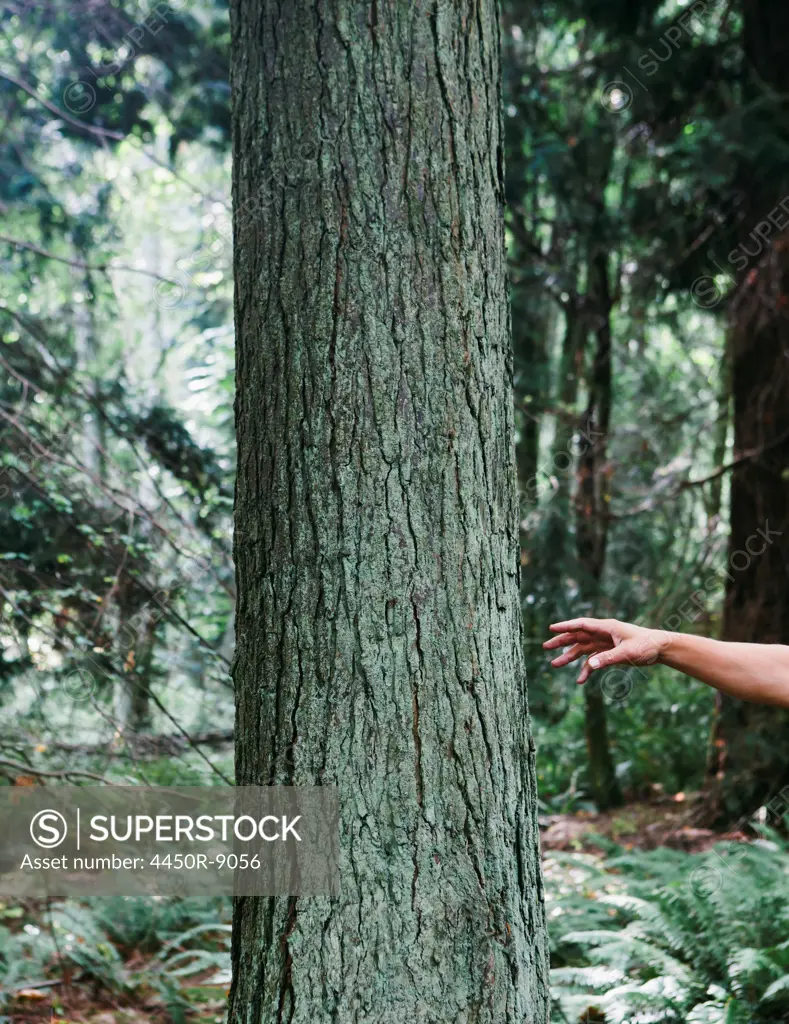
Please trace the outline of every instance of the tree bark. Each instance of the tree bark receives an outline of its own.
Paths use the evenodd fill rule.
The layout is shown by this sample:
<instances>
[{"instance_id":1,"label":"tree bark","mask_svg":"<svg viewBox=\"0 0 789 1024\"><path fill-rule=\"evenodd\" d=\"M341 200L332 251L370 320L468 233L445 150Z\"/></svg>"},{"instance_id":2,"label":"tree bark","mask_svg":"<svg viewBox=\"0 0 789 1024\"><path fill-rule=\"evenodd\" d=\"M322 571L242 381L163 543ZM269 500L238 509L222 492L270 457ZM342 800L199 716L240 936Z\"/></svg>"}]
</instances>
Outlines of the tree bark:
<instances>
[{"instance_id":1,"label":"tree bark","mask_svg":"<svg viewBox=\"0 0 789 1024\"><path fill-rule=\"evenodd\" d=\"M537 506L540 445L540 428L548 395L548 339L553 329L554 311L551 299L543 293L541 298L522 288L512 290L514 379L517 436L516 459L518 494L522 609L524 625L524 652L527 677L533 685L548 667L542 645L546 630L542 602L536 600L541 575L546 568L530 549L530 535L525 525ZM547 578L556 574L550 571Z\"/></svg>"},{"instance_id":2,"label":"tree bark","mask_svg":"<svg viewBox=\"0 0 789 1024\"><path fill-rule=\"evenodd\" d=\"M591 256L589 264L588 305L594 317L595 345L590 377L587 407L581 421L582 451L578 461L578 485L576 495L576 542L579 565L580 589L584 604L594 609L599 599L607 549L610 493L607 460L607 442L610 425L612 388L611 313L612 303L607 251L597 246ZM595 803L603 811L623 804L622 793L617 779L609 740L606 705L603 690L605 675L594 676L584 686L585 726L590 784Z\"/></svg>"},{"instance_id":3,"label":"tree bark","mask_svg":"<svg viewBox=\"0 0 789 1024\"><path fill-rule=\"evenodd\" d=\"M789 461L789 321L786 310L789 280L786 239L776 232L752 264L733 304L730 336L735 456L753 453L733 471L731 483L731 526L722 639L733 641L789 644L789 485L785 474ZM789 181L781 149L774 143L773 163L763 159L765 137L780 135L782 147L789 143L783 98L789 90L789 63L786 59L786 33L789 26L789 10L768 0L749 0L744 6L744 46L750 83L745 88L758 113L745 121L744 154L759 153L759 164L742 166L742 184L751 204L741 223L744 237L789 193ZM723 696L718 701L709 766L708 817L724 824L750 815L788 784L789 712L749 704ZM750 253L756 251L752 236L745 238ZM770 97L780 97L772 107Z\"/></svg>"},{"instance_id":4,"label":"tree bark","mask_svg":"<svg viewBox=\"0 0 789 1024\"><path fill-rule=\"evenodd\" d=\"M150 732L153 722L151 699L151 688L154 676L154 658L156 645L158 620L155 607L148 605L139 606L139 598L126 582L121 583L117 597L118 627L116 636L117 648L123 659L122 678L118 679L115 697L115 712L118 725L125 735L133 735Z\"/></svg>"},{"instance_id":5,"label":"tree bark","mask_svg":"<svg viewBox=\"0 0 789 1024\"><path fill-rule=\"evenodd\" d=\"M242 1022L542 1022L548 1020L547 955L536 814L537 796L521 647L510 337L504 265L498 21L493 0L439 4L351 0L274 4L233 0L234 210L236 292L238 469L235 547L238 587L236 660L237 784L336 784L341 798L340 896L239 900L235 909L230 1022Z\"/></svg>"}]
</instances>

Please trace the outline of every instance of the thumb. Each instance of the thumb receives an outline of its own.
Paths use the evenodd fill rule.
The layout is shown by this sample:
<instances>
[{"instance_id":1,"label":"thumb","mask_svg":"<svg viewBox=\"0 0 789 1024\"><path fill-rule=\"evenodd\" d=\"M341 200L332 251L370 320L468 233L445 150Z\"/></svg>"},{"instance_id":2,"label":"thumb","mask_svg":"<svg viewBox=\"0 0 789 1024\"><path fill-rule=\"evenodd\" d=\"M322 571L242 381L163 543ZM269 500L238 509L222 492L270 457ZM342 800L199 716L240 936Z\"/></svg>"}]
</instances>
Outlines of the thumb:
<instances>
[{"instance_id":1,"label":"thumb","mask_svg":"<svg viewBox=\"0 0 789 1024\"><path fill-rule=\"evenodd\" d=\"M626 644L620 644L619 646L596 654L588 660L589 667L593 670L604 668L630 661L631 652L628 651Z\"/></svg>"},{"instance_id":2,"label":"thumb","mask_svg":"<svg viewBox=\"0 0 789 1024\"><path fill-rule=\"evenodd\" d=\"M592 672L612 666L631 662L631 653L628 649L628 644L624 643L614 648L597 653L588 659L581 670L577 683L582 684L588 680Z\"/></svg>"}]
</instances>

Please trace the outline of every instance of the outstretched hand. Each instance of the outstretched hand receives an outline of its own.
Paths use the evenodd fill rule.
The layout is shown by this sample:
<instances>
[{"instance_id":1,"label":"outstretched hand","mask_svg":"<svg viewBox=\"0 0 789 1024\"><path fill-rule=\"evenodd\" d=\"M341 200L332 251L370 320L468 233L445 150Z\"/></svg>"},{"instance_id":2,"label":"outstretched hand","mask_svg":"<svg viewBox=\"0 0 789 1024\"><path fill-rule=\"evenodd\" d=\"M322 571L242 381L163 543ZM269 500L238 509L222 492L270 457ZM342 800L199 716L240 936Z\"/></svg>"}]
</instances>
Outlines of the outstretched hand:
<instances>
[{"instance_id":1,"label":"outstretched hand","mask_svg":"<svg viewBox=\"0 0 789 1024\"><path fill-rule=\"evenodd\" d=\"M655 664L670 642L666 632L646 628L612 619L578 618L550 625L550 631L559 634L542 644L547 651L570 647L551 661L553 667L562 667L587 656L577 680L579 684L585 683L593 671L620 664L641 665Z\"/></svg>"}]
</instances>

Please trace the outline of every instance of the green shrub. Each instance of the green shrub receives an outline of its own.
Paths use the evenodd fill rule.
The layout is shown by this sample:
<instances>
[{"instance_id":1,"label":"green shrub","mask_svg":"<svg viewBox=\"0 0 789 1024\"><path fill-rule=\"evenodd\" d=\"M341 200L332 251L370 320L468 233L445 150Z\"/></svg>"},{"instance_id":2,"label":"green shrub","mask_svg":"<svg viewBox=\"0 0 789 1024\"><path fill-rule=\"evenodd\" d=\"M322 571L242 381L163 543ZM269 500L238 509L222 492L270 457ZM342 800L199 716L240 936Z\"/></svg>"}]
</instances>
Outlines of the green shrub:
<instances>
[{"instance_id":1,"label":"green shrub","mask_svg":"<svg viewBox=\"0 0 789 1024\"><path fill-rule=\"evenodd\" d=\"M193 927L214 921L229 922L231 911L230 900L219 898L211 900L193 898L181 899L155 900L139 897L119 897L90 901L97 921L117 946L126 951L137 950L144 953L157 952L177 935Z\"/></svg>"},{"instance_id":2,"label":"green shrub","mask_svg":"<svg viewBox=\"0 0 789 1024\"><path fill-rule=\"evenodd\" d=\"M603 1020L608 1024L784 1024L789 1018L789 855L781 844L762 840L754 844L722 844L705 855L691 855L669 850L620 854L600 863L590 856L550 855L546 862L549 926L552 937L553 981L556 1019L570 1021Z\"/></svg>"},{"instance_id":3,"label":"green shrub","mask_svg":"<svg viewBox=\"0 0 789 1024\"><path fill-rule=\"evenodd\" d=\"M697 789L702 783L706 764L707 743L714 707L714 696L710 688L666 670L650 669L648 682L636 669L631 676L633 691L626 700L607 704L608 728L616 770L623 790L635 799L646 793L652 784L660 784L669 792ZM587 780L588 758L584 729L585 716L582 689L574 685L574 676L567 670L562 682L571 694L566 713L557 721L550 722L535 712L533 724L537 752L539 795L556 812L565 813L585 806L590 799Z\"/></svg>"}]
</instances>

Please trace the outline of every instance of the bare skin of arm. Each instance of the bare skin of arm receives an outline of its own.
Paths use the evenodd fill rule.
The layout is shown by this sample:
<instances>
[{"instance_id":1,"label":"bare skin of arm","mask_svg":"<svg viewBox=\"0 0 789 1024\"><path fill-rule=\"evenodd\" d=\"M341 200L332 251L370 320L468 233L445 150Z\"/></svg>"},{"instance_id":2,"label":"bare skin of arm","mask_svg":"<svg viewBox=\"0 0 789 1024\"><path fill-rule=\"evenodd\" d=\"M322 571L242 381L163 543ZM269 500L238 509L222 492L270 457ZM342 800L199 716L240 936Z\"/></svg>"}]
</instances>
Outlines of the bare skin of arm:
<instances>
[{"instance_id":1,"label":"bare skin of arm","mask_svg":"<svg viewBox=\"0 0 789 1024\"><path fill-rule=\"evenodd\" d=\"M593 672L614 666L663 664L682 672L736 698L752 702L789 708L789 646L726 642L704 637L646 628L612 619L578 618L550 625L550 630L557 634L542 645L547 650L568 649L551 661L553 667L560 667L585 658L577 682L584 684Z\"/></svg>"}]
</instances>

